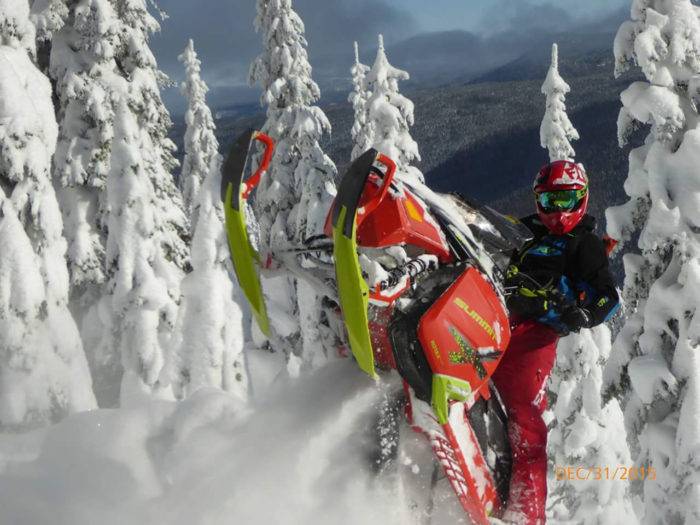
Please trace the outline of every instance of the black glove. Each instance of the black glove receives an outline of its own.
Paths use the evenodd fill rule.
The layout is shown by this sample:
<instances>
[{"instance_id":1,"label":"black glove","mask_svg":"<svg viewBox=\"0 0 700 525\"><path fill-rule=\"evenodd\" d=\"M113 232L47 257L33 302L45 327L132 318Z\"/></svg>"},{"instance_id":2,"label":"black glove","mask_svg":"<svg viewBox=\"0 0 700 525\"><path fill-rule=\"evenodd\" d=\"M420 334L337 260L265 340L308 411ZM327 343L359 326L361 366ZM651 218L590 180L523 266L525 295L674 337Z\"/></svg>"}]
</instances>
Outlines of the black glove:
<instances>
[{"instance_id":1,"label":"black glove","mask_svg":"<svg viewBox=\"0 0 700 525\"><path fill-rule=\"evenodd\" d=\"M570 306L561 312L560 318L562 323L566 325L571 332L577 332L583 328L590 328L592 325L592 315L586 310L576 306Z\"/></svg>"},{"instance_id":2,"label":"black glove","mask_svg":"<svg viewBox=\"0 0 700 525\"><path fill-rule=\"evenodd\" d=\"M536 319L546 314L549 307L548 294L542 290L532 290L526 287L519 287L508 296L506 302L508 308L511 313L517 314L525 318Z\"/></svg>"}]
</instances>

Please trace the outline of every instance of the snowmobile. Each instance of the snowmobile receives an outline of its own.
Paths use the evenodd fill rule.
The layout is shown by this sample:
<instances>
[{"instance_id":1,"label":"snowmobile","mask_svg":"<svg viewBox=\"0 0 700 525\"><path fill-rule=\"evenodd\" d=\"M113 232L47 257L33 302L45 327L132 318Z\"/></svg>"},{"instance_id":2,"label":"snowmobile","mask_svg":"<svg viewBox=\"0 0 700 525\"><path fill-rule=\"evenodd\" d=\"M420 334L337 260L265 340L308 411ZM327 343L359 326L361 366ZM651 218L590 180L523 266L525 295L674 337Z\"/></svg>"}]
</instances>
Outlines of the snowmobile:
<instances>
[{"instance_id":1,"label":"snowmobile","mask_svg":"<svg viewBox=\"0 0 700 525\"><path fill-rule=\"evenodd\" d=\"M529 240L530 232L519 223L457 195L436 194L423 185L397 179L395 161L371 148L348 167L327 217L323 235L304 240L299 246L279 246L261 255L246 220L249 198L264 176L273 156L274 141L262 132L252 131L243 134L232 147L223 169L222 188L227 233L235 272L262 333L271 334L260 275L281 266L292 274L315 283L339 317L342 335L362 371L376 380L378 371L396 369L402 378L406 397L405 413L411 427L427 436L436 457L469 519L480 525L502 512L508 495L511 459L506 426L506 412L491 378L509 344L510 328L502 284L511 253Z\"/></svg>"}]
</instances>

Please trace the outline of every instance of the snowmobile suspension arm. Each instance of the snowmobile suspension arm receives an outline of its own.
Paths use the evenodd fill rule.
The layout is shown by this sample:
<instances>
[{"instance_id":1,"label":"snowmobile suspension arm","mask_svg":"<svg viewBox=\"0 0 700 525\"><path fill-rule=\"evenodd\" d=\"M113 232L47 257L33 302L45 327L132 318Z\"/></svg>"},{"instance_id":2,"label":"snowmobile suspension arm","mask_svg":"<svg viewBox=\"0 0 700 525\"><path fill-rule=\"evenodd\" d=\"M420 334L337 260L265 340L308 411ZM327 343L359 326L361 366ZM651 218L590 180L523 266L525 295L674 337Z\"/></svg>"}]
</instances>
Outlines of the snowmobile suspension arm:
<instances>
[{"instance_id":1,"label":"snowmobile suspension arm","mask_svg":"<svg viewBox=\"0 0 700 525\"><path fill-rule=\"evenodd\" d=\"M424 272L437 269L437 260L432 257L418 257L399 267L394 269L389 272L389 277L376 285L376 289L383 291L393 288L398 285L405 276L412 280Z\"/></svg>"}]
</instances>

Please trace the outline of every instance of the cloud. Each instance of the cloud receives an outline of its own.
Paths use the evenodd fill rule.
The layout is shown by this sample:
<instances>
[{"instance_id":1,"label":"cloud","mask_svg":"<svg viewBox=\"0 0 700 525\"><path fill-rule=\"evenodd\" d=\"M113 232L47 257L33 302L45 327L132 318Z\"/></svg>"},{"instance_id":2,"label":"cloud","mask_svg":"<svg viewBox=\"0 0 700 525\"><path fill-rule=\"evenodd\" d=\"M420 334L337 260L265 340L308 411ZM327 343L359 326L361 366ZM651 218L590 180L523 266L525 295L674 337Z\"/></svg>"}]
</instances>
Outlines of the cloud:
<instances>
[{"instance_id":1,"label":"cloud","mask_svg":"<svg viewBox=\"0 0 700 525\"><path fill-rule=\"evenodd\" d=\"M481 20L481 32L490 35L502 33L521 34L536 31L545 31L549 33L556 33L569 27L573 24L574 20L569 10L551 3L540 4L525 0L497 0L490 3Z\"/></svg>"},{"instance_id":2,"label":"cloud","mask_svg":"<svg viewBox=\"0 0 700 525\"><path fill-rule=\"evenodd\" d=\"M160 0L160 5L170 17L162 23L162 32L153 38L152 44L161 68L175 79L182 78L182 68L177 59L189 38L193 38L196 49L203 63L202 70L204 78L213 89L246 84L250 63L261 50L261 37L254 32L255 0ZM384 32L388 43L409 36L417 31L417 23L407 11L380 0L294 0L293 6L305 23L309 54L315 77L335 75L342 64L342 71L348 70L352 61L352 42L356 40L367 46L375 46L377 32Z\"/></svg>"}]
</instances>

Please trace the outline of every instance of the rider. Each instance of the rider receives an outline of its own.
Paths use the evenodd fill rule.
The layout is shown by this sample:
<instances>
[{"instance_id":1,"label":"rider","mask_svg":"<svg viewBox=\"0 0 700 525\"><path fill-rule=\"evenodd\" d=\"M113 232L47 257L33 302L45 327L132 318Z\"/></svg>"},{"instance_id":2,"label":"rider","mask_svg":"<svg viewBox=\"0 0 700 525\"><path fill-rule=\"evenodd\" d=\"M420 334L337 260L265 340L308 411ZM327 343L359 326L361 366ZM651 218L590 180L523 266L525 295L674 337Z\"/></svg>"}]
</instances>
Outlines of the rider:
<instances>
[{"instance_id":1,"label":"rider","mask_svg":"<svg viewBox=\"0 0 700 525\"><path fill-rule=\"evenodd\" d=\"M604 242L594 233L595 219L586 214L589 199L587 175L581 165L567 161L557 161L543 167L535 179L534 187L538 213L521 220L532 231L534 238L512 258L505 285L511 292L508 303L512 318L512 337L509 347L493 377L509 413L509 437L513 454L513 465L508 506L504 519L518 523L543 524L545 520L547 457L546 453L547 429L542 417L547 405L546 382L554 364L558 339L566 334L595 326L609 319L617 309L619 298L608 265L608 259Z\"/></svg>"}]
</instances>

